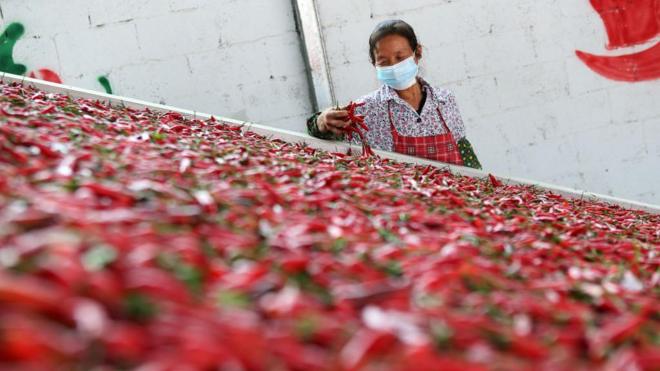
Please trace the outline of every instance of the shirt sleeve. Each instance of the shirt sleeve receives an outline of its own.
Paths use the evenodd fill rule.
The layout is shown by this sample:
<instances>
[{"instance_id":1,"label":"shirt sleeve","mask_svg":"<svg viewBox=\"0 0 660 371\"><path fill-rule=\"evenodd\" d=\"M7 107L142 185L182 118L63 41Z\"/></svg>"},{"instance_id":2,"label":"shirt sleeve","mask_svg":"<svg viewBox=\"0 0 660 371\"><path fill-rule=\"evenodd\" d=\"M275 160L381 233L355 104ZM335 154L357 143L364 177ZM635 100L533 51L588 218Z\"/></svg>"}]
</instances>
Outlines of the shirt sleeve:
<instances>
[{"instance_id":1,"label":"shirt sleeve","mask_svg":"<svg viewBox=\"0 0 660 371\"><path fill-rule=\"evenodd\" d=\"M477 157L471 144L465 136L457 141L457 145L463 162L464 166L473 168L481 170L482 166L479 161Z\"/></svg>"},{"instance_id":2,"label":"shirt sleeve","mask_svg":"<svg viewBox=\"0 0 660 371\"><path fill-rule=\"evenodd\" d=\"M334 133L329 131L325 132L321 132L318 127L317 123L320 112L318 112L313 115L307 120L307 130L309 135L322 139L329 140L344 140L343 135L338 135Z\"/></svg>"}]
</instances>

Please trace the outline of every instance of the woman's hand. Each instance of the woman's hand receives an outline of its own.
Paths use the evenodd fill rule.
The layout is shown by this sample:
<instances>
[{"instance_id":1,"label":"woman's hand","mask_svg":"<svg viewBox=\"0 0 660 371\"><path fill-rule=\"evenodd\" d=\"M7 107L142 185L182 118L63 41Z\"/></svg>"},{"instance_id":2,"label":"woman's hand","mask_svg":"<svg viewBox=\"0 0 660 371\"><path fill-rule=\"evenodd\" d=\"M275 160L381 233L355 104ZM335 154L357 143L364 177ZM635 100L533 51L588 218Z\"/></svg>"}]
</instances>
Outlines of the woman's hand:
<instances>
[{"instance_id":1,"label":"woman's hand","mask_svg":"<svg viewBox=\"0 0 660 371\"><path fill-rule=\"evenodd\" d=\"M318 117L317 124L319 131L323 133L329 131L335 134L340 135L344 133L343 129L350 125L349 116L347 111L343 108L338 109L333 107L331 107L322 112Z\"/></svg>"}]
</instances>

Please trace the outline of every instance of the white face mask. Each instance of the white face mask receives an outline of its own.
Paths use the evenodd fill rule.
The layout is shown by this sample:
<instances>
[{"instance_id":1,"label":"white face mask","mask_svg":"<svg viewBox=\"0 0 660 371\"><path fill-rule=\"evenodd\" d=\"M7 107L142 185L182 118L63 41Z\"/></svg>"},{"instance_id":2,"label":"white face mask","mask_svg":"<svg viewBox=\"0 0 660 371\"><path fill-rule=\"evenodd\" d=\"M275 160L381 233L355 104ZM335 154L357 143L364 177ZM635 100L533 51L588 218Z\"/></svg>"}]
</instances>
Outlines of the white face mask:
<instances>
[{"instance_id":1,"label":"white face mask","mask_svg":"<svg viewBox=\"0 0 660 371\"><path fill-rule=\"evenodd\" d=\"M419 67L415 61L414 55L392 66L384 67L376 67L377 77L379 81L397 90L404 90L414 85L416 81L416 79L419 69Z\"/></svg>"}]
</instances>

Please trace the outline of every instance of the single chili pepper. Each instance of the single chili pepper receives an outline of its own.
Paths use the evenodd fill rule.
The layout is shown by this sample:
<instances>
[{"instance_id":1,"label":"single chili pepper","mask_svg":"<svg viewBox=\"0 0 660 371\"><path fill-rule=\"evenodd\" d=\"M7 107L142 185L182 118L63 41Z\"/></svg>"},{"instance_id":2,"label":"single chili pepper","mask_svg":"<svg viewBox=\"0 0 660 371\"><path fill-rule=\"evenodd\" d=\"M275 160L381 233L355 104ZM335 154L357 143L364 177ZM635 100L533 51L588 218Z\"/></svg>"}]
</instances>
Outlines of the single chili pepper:
<instances>
[{"instance_id":1,"label":"single chili pepper","mask_svg":"<svg viewBox=\"0 0 660 371\"><path fill-rule=\"evenodd\" d=\"M368 364L369 358L388 351L395 345L397 339L393 334L386 332L380 332L364 329L354 334L350 341L343 348L340 356L343 368L349 370L356 370Z\"/></svg>"},{"instance_id":2,"label":"single chili pepper","mask_svg":"<svg viewBox=\"0 0 660 371\"><path fill-rule=\"evenodd\" d=\"M116 189L96 183L90 183L82 186L91 190L98 196L107 197L118 203L118 205L129 206L133 204L133 197Z\"/></svg>"},{"instance_id":3,"label":"single chili pepper","mask_svg":"<svg viewBox=\"0 0 660 371\"><path fill-rule=\"evenodd\" d=\"M41 312L56 313L64 314L67 310L62 308L63 304L71 296L67 292L51 286L48 282L39 280L33 277L15 277L7 273L0 272L0 302L4 302L3 306L12 304L21 306L30 310Z\"/></svg>"},{"instance_id":4,"label":"single chili pepper","mask_svg":"<svg viewBox=\"0 0 660 371\"><path fill-rule=\"evenodd\" d=\"M504 184L496 178L496 177L491 174L488 174L488 177L492 186L495 187L500 187Z\"/></svg>"},{"instance_id":5,"label":"single chili pepper","mask_svg":"<svg viewBox=\"0 0 660 371\"><path fill-rule=\"evenodd\" d=\"M138 362L146 356L149 343L149 335L146 329L136 324L116 322L102 335L102 342L108 355L112 359L119 359L128 360L134 362Z\"/></svg>"},{"instance_id":6,"label":"single chili pepper","mask_svg":"<svg viewBox=\"0 0 660 371\"><path fill-rule=\"evenodd\" d=\"M188 303L191 299L187 289L182 282L176 280L173 276L166 272L155 268L142 268L140 269L132 269L125 273L125 287L129 290L137 292L144 292L159 298L179 303Z\"/></svg>"}]
</instances>

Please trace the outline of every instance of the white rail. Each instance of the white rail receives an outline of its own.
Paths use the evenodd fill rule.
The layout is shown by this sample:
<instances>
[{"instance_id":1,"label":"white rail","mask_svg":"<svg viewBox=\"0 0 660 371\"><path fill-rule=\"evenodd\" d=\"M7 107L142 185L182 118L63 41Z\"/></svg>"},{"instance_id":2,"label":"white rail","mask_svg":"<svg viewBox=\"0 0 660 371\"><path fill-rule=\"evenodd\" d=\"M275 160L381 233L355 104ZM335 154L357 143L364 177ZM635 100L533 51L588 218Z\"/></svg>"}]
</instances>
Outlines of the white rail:
<instances>
[{"instance_id":1,"label":"white rail","mask_svg":"<svg viewBox=\"0 0 660 371\"><path fill-rule=\"evenodd\" d=\"M137 109L148 108L155 111L165 112L174 111L190 118L207 119L213 116L217 119L229 124L240 125L246 130L260 134L270 138L275 138L292 143L305 143L309 146L321 150L335 152L346 152L350 146L355 151L361 151L360 147L347 145L346 143L323 140L306 134L257 124L199 112L113 95L98 92L5 73L1 73L0 82L17 82L30 85L47 92L64 94L76 98L89 98L112 104L120 104ZM632 209L641 210L660 215L660 206L653 205L565 187L519 178L503 177L493 174L505 184L514 184L533 185L538 188L571 198L583 198L596 200ZM402 162L448 168L451 172L462 175L474 177L486 177L489 173L479 170L437 162L385 151L374 151L381 157L391 159Z\"/></svg>"}]
</instances>

